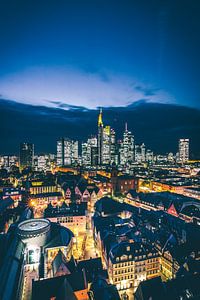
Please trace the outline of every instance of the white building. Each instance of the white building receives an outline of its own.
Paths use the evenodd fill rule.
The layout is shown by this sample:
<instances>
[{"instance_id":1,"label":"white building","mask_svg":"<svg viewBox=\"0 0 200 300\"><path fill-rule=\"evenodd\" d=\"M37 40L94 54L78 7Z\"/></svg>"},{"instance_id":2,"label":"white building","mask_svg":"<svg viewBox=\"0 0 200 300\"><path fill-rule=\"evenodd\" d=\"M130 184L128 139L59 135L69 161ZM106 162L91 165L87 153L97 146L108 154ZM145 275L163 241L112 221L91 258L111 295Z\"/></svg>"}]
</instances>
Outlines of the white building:
<instances>
[{"instance_id":1,"label":"white building","mask_svg":"<svg viewBox=\"0 0 200 300\"><path fill-rule=\"evenodd\" d=\"M123 165L129 164L134 162L134 137L130 131L128 131L127 126L127 122L125 126L125 131L123 135L123 140L121 144L120 153L120 164Z\"/></svg>"},{"instance_id":2,"label":"white building","mask_svg":"<svg viewBox=\"0 0 200 300\"><path fill-rule=\"evenodd\" d=\"M82 164L86 166L89 165L87 166L93 165L93 156L92 158L93 153L92 149L95 148L97 149L97 139L96 137L92 137L88 139L86 143L82 143Z\"/></svg>"},{"instance_id":3,"label":"white building","mask_svg":"<svg viewBox=\"0 0 200 300\"><path fill-rule=\"evenodd\" d=\"M61 139L57 141L57 166L73 165L74 164L78 161L78 141L74 141L67 138L61 138Z\"/></svg>"},{"instance_id":4,"label":"white building","mask_svg":"<svg viewBox=\"0 0 200 300\"><path fill-rule=\"evenodd\" d=\"M179 162L184 163L188 161L189 159L189 139L180 139L179 142Z\"/></svg>"}]
</instances>

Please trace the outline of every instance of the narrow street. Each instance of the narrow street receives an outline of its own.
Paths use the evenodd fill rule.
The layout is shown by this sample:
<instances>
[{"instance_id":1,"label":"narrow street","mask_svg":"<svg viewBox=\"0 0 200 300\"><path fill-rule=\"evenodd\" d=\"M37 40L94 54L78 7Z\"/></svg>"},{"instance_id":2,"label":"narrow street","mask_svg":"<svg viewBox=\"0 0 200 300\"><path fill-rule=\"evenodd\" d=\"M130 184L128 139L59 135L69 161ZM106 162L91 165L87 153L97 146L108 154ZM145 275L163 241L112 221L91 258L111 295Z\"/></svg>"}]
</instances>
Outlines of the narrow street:
<instances>
[{"instance_id":1,"label":"narrow street","mask_svg":"<svg viewBox=\"0 0 200 300\"><path fill-rule=\"evenodd\" d=\"M87 235L86 235L87 237L84 249L84 259L88 259L98 257L100 256L100 254L97 248L96 247L94 242L92 229L88 229L87 231Z\"/></svg>"}]
</instances>

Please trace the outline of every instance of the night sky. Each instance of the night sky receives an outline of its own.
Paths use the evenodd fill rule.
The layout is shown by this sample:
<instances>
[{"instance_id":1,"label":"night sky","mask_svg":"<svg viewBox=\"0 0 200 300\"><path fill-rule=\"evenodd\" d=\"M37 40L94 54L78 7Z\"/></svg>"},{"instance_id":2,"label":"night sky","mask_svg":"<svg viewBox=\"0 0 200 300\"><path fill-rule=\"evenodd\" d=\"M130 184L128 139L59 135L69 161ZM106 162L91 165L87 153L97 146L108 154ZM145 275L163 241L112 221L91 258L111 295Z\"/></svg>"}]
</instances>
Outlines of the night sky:
<instances>
[{"instance_id":1,"label":"night sky","mask_svg":"<svg viewBox=\"0 0 200 300\"><path fill-rule=\"evenodd\" d=\"M144 103L146 109L147 103L152 104L174 105L174 112L180 111L177 106L193 107L198 112L200 108L200 0L194 0L124 0L78 1L58 0L54 1L48 0L0 0L0 83L1 113L0 129L4 131L4 142L0 150L12 152L17 148L20 139L33 140L42 151L43 139L50 143L60 134L59 120L54 126L55 131L53 136L47 130L41 140L41 124L37 126L37 117L30 115L31 121L35 126L35 132L28 126L27 119L19 118L20 113L32 111L32 105L37 107L38 116L44 114L43 107L50 109L44 112L50 119L54 113L51 109L64 110L65 118L69 117L67 112L71 112L70 121L73 115L73 106L83 107L80 113L84 113L84 107L88 109L94 117L93 124L96 124L96 111L94 115L94 109L100 106L107 107L108 111L113 107L114 113L121 107L129 107L133 103ZM180 124L174 124L174 131L179 127L179 132L174 137L193 137L194 150L198 145L197 133L199 128L199 119L189 120L186 113L184 127L181 118L177 117ZM151 110L146 116L147 122L143 128L143 132L138 132L139 138L147 136L147 143L149 134L155 138L155 149L163 141L158 121L153 127L151 134L148 130L148 120L157 116ZM17 120L15 124L9 122L10 112L14 109L8 100L14 101L27 105L17 109L12 117ZM134 134L139 126L139 120L144 115L140 115L137 123L130 117L130 126ZM126 115L121 113L120 124L125 122ZM111 114L108 121L112 123L115 116ZM160 114L167 116L162 111L164 106L159 107ZM69 135L74 136L73 128L70 128ZM171 148L175 150L176 146L174 139ZM88 137L85 130L84 137L78 136L79 139ZM81 120L82 124L86 121L82 115ZM68 128L63 127L64 131L68 134ZM168 129L166 121L164 131ZM11 123L15 128L9 127ZM48 150L53 150L51 145ZM8 134L12 131L12 137ZM23 112L18 111L23 108Z\"/></svg>"},{"instance_id":2,"label":"night sky","mask_svg":"<svg viewBox=\"0 0 200 300\"><path fill-rule=\"evenodd\" d=\"M102 1L72 0L56 1L47 0L32 1L26 0L0 0L0 34L1 38L0 57L0 93L4 99L16 100L25 103L31 103L49 106L57 105L48 101L56 101L76 105L81 105L91 108L98 106L123 106L142 99L154 102L163 102L181 104L195 107L200 106L200 91L199 87L200 69L200 0L194 0L144 0Z\"/></svg>"}]
</instances>

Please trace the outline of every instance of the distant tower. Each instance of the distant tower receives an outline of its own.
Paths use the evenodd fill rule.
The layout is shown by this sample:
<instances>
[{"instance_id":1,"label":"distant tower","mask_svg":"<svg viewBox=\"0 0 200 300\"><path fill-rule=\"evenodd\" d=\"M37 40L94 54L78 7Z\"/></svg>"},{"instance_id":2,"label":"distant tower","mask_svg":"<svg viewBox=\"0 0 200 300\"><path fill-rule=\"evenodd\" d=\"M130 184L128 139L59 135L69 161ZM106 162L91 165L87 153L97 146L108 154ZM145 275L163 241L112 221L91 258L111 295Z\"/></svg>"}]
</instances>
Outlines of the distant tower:
<instances>
[{"instance_id":1,"label":"distant tower","mask_svg":"<svg viewBox=\"0 0 200 300\"><path fill-rule=\"evenodd\" d=\"M125 132L129 131L128 130L128 126L126 121L125 126Z\"/></svg>"},{"instance_id":2,"label":"distant tower","mask_svg":"<svg viewBox=\"0 0 200 300\"><path fill-rule=\"evenodd\" d=\"M125 165L128 163L133 163L134 159L134 137L130 131L128 131L128 127L126 122L125 124L125 130L123 135L123 139L120 150L120 163L121 165Z\"/></svg>"},{"instance_id":3,"label":"distant tower","mask_svg":"<svg viewBox=\"0 0 200 300\"><path fill-rule=\"evenodd\" d=\"M33 167L34 150L34 144L30 143L21 143L20 146L20 168L21 170L27 167Z\"/></svg>"},{"instance_id":4,"label":"distant tower","mask_svg":"<svg viewBox=\"0 0 200 300\"><path fill-rule=\"evenodd\" d=\"M102 113L102 109L101 107L100 112L98 118L98 137L97 141L98 155L98 165L102 165L102 158L103 142L103 126Z\"/></svg>"},{"instance_id":5,"label":"distant tower","mask_svg":"<svg viewBox=\"0 0 200 300\"><path fill-rule=\"evenodd\" d=\"M98 118L98 127L103 127L102 114L102 108L100 108L100 112Z\"/></svg>"},{"instance_id":6,"label":"distant tower","mask_svg":"<svg viewBox=\"0 0 200 300\"><path fill-rule=\"evenodd\" d=\"M189 139L180 139L179 142L179 162L184 163L188 161L189 159Z\"/></svg>"}]
</instances>

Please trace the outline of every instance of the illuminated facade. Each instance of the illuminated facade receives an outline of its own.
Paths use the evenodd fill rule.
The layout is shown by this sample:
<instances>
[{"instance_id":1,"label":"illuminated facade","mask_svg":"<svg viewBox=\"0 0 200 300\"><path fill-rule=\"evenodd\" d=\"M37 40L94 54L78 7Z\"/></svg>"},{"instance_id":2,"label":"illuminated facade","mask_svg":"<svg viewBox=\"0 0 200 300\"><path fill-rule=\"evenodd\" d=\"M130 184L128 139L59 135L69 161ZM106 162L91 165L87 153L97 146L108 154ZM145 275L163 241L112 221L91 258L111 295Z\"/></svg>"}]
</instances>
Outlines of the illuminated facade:
<instances>
[{"instance_id":1,"label":"illuminated facade","mask_svg":"<svg viewBox=\"0 0 200 300\"><path fill-rule=\"evenodd\" d=\"M51 222L55 222L58 223L63 226L70 229L74 234L75 236L81 233L85 233L86 229L86 215L78 214L78 213L75 215L67 216L66 214L55 216L50 217L48 218Z\"/></svg>"},{"instance_id":2,"label":"illuminated facade","mask_svg":"<svg viewBox=\"0 0 200 300\"><path fill-rule=\"evenodd\" d=\"M57 141L57 166L64 166L76 164L78 161L78 141L74 141L67 138L61 138L61 139Z\"/></svg>"},{"instance_id":3,"label":"illuminated facade","mask_svg":"<svg viewBox=\"0 0 200 300\"><path fill-rule=\"evenodd\" d=\"M125 165L130 164L134 162L134 137L130 131L128 131L127 124L126 122L125 129L123 136L123 140L121 144L120 151L120 165Z\"/></svg>"},{"instance_id":4,"label":"illuminated facade","mask_svg":"<svg viewBox=\"0 0 200 300\"><path fill-rule=\"evenodd\" d=\"M118 164L118 155L117 150L116 139L116 135L115 130L111 128L111 133L110 135L111 139L110 152L111 166L114 162L117 166Z\"/></svg>"},{"instance_id":5,"label":"illuminated facade","mask_svg":"<svg viewBox=\"0 0 200 300\"><path fill-rule=\"evenodd\" d=\"M158 252L154 249L146 246L140 243L135 243L123 242L118 244L112 248L109 254L108 269L109 277L112 283L116 285L119 290L126 289L132 287L136 289L140 282L160 275L160 260Z\"/></svg>"},{"instance_id":6,"label":"illuminated facade","mask_svg":"<svg viewBox=\"0 0 200 300\"><path fill-rule=\"evenodd\" d=\"M52 182L52 183L48 181L36 180L34 180L29 182L29 189L28 189L30 194L33 195L41 194L46 193L50 193L57 192L61 190L59 186Z\"/></svg>"},{"instance_id":7,"label":"illuminated facade","mask_svg":"<svg viewBox=\"0 0 200 300\"><path fill-rule=\"evenodd\" d=\"M180 163L184 163L188 161L189 159L189 139L180 139L179 142L179 161Z\"/></svg>"},{"instance_id":8,"label":"illuminated facade","mask_svg":"<svg viewBox=\"0 0 200 300\"><path fill-rule=\"evenodd\" d=\"M176 277L176 274L180 266L173 256L171 255L170 251L165 250L161 257L160 263L161 261L161 272L163 276L167 279L172 279Z\"/></svg>"},{"instance_id":9,"label":"illuminated facade","mask_svg":"<svg viewBox=\"0 0 200 300\"><path fill-rule=\"evenodd\" d=\"M55 156L56 155L50 154L46 155L38 155L34 157L34 169L37 171L44 171L42 170L46 171L51 169L51 164L54 162Z\"/></svg>"},{"instance_id":10,"label":"illuminated facade","mask_svg":"<svg viewBox=\"0 0 200 300\"><path fill-rule=\"evenodd\" d=\"M115 131L109 126L103 126L102 114L102 110L101 108L98 118L98 137L97 141L98 155L98 165L109 165L114 162L116 163L117 161L116 148L116 142Z\"/></svg>"},{"instance_id":11,"label":"illuminated facade","mask_svg":"<svg viewBox=\"0 0 200 300\"><path fill-rule=\"evenodd\" d=\"M82 165L87 166L93 166L97 165L97 139L96 137L92 137L88 139L86 143L82 143Z\"/></svg>"},{"instance_id":12,"label":"illuminated facade","mask_svg":"<svg viewBox=\"0 0 200 300\"><path fill-rule=\"evenodd\" d=\"M102 152L102 164L105 165L109 165L111 160L111 130L110 126L105 126L103 129L103 135Z\"/></svg>"},{"instance_id":13,"label":"illuminated facade","mask_svg":"<svg viewBox=\"0 0 200 300\"><path fill-rule=\"evenodd\" d=\"M143 143L140 145L135 145L135 161L138 163L142 163L146 161L146 151L145 144Z\"/></svg>"},{"instance_id":14,"label":"illuminated facade","mask_svg":"<svg viewBox=\"0 0 200 300\"><path fill-rule=\"evenodd\" d=\"M103 127L102 114L102 110L101 108L98 118L98 137L97 141L98 151L98 165L102 165L102 157L103 141Z\"/></svg>"},{"instance_id":15,"label":"illuminated facade","mask_svg":"<svg viewBox=\"0 0 200 300\"><path fill-rule=\"evenodd\" d=\"M146 152L146 162L153 162L154 158L153 152L151 150L147 149Z\"/></svg>"},{"instance_id":16,"label":"illuminated facade","mask_svg":"<svg viewBox=\"0 0 200 300\"><path fill-rule=\"evenodd\" d=\"M3 155L5 156L0 156L0 167L2 167L9 170L12 166L18 166L19 164L19 158L17 156L13 155L9 156L11 155Z\"/></svg>"}]
</instances>

